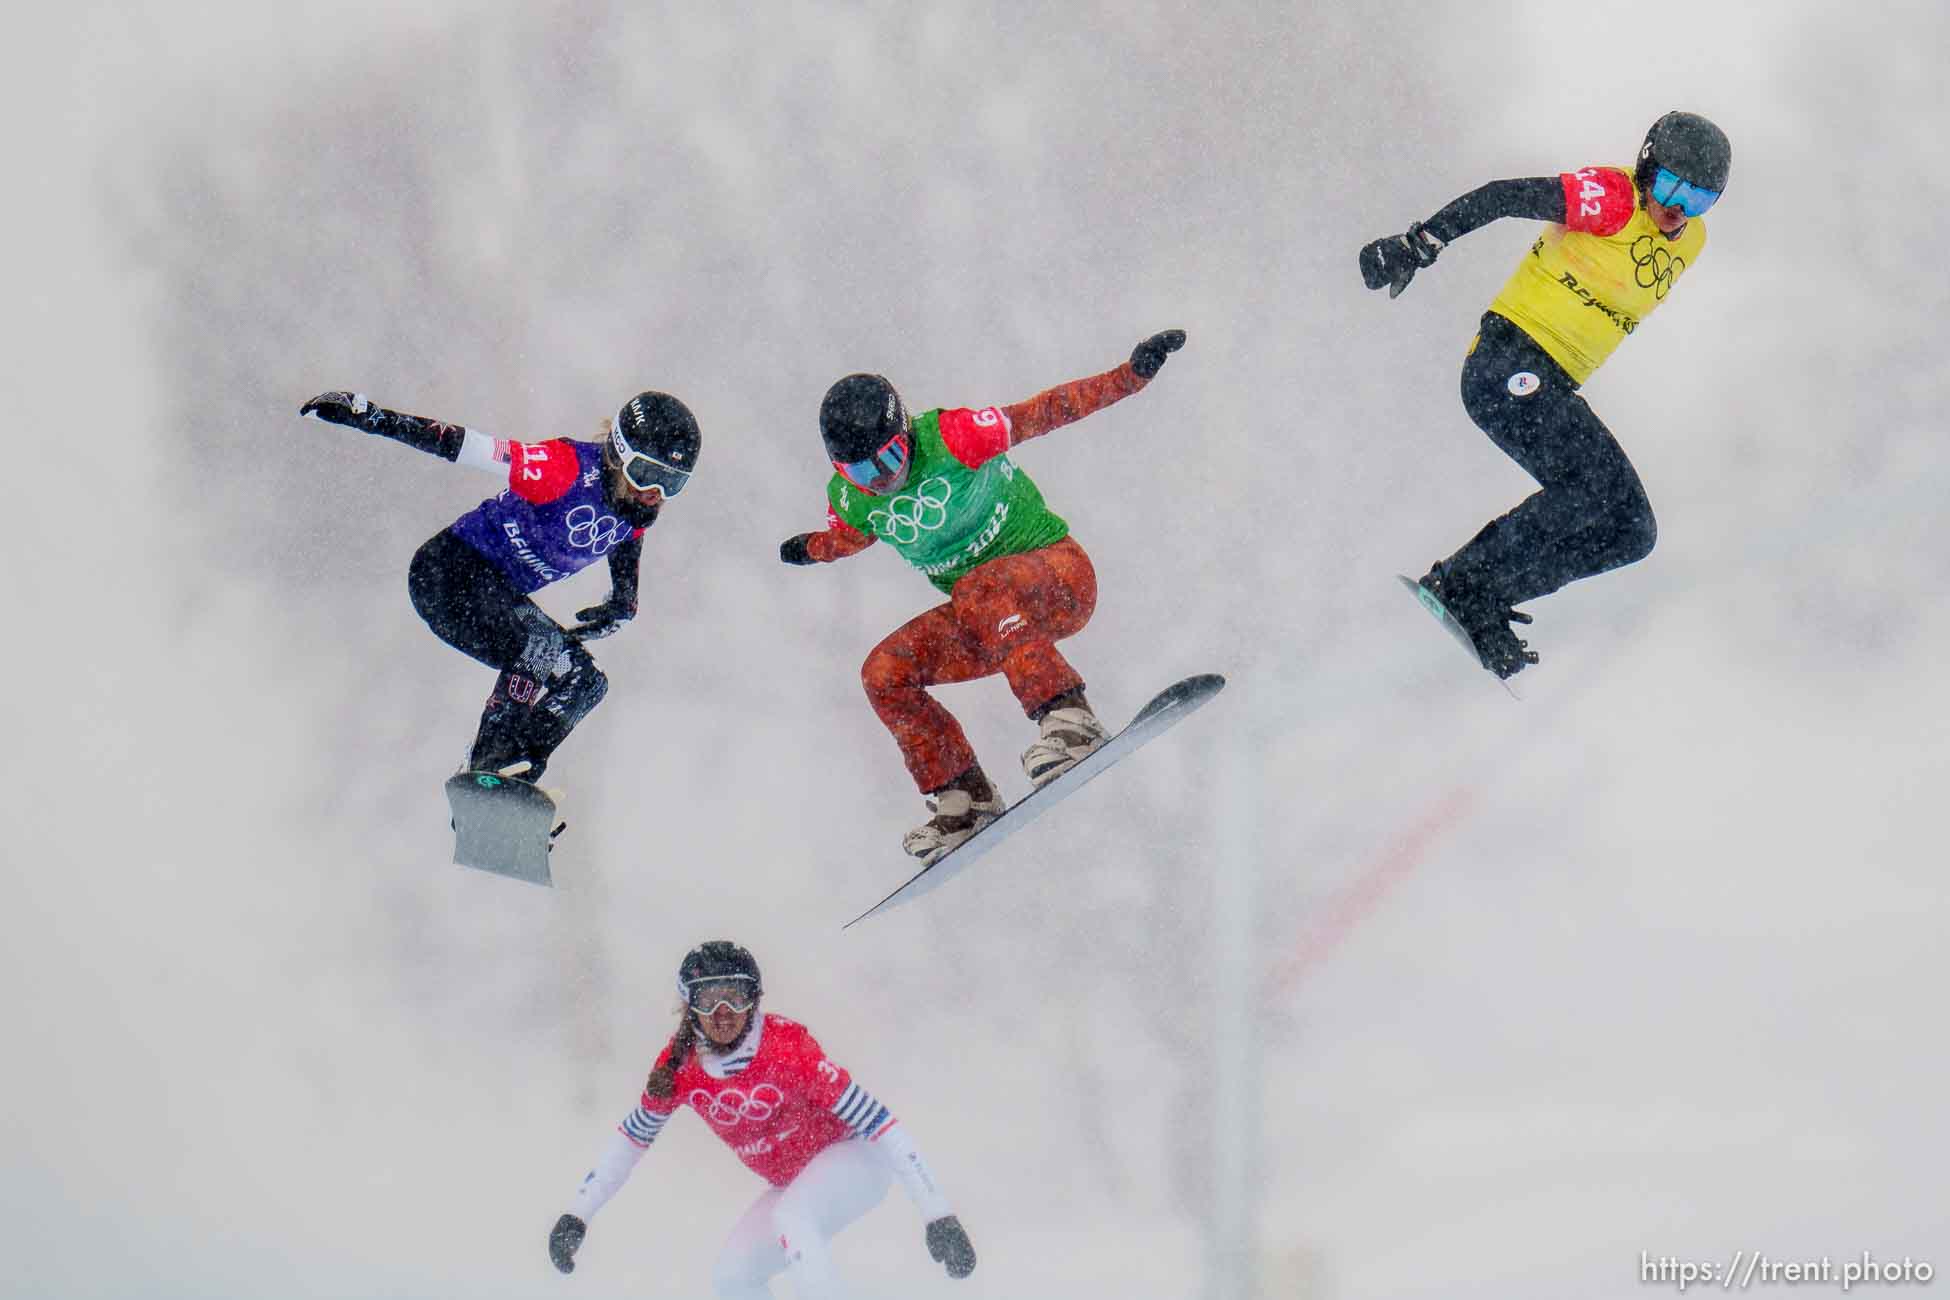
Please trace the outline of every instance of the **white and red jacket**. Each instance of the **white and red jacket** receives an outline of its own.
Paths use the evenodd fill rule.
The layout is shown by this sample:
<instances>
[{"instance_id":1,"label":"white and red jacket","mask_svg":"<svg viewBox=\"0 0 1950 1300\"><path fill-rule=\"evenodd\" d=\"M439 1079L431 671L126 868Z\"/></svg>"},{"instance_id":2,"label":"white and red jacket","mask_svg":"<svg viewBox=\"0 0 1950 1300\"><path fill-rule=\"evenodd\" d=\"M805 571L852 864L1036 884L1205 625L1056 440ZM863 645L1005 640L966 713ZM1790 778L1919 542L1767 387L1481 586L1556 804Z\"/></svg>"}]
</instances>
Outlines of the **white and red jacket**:
<instances>
[{"instance_id":1,"label":"white and red jacket","mask_svg":"<svg viewBox=\"0 0 1950 1300\"><path fill-rule=\"evenodd\" d=\"M888 1109L853 1080L845 1068L830 1060L804 1025L777 1014L764 1014L736 1050L721 1056L704 1049L691 1052L676 1072L672 1095L658 1098L643 1094L579 1189L570 1212L587 1221L619 1189L673 1113L688 1105L747 1167L776 1187L786 1187L818 1153L839 1142L862 1141L881 1154L928 1221L954 1213L924 1162ZM661 1068L670 1057L668 1045L656 1063Z\"/></svg>"}]
</instances>

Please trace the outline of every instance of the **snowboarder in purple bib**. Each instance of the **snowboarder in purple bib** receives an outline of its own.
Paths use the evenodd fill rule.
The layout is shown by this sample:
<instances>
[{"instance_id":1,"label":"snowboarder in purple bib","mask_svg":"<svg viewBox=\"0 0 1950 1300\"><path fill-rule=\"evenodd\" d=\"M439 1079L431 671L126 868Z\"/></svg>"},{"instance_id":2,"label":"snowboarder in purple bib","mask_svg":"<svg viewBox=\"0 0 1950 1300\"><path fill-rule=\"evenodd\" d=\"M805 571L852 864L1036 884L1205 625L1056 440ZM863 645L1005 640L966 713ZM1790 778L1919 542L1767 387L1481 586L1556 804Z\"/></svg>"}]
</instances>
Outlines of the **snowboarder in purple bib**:
<instances>
[{"instance_id":1,"label":"snowboarder in purple bib","mask_svg":"<svg viewBox=\"0 0 1950 1300\"><path fill-rule=\"evenodd\" d=\"M602 429L600 440L516 441L379 407L360 394L334 390L304 402L300 415L386 437L452 462L503 476L508 486L422 545L408 568L408 592L415 609L441 640L498 672L464 769L536 781L567 734L603 699L608 683L584 644L607 635L635 616L643 533L690 479L702 443L695 417L679 399L654 390L634 396ZM588 566L600 557L608 561L612 588L606 601L578 612L576 625L565 628L532 601L531 594Z\"/></svg>"}]
</instances>

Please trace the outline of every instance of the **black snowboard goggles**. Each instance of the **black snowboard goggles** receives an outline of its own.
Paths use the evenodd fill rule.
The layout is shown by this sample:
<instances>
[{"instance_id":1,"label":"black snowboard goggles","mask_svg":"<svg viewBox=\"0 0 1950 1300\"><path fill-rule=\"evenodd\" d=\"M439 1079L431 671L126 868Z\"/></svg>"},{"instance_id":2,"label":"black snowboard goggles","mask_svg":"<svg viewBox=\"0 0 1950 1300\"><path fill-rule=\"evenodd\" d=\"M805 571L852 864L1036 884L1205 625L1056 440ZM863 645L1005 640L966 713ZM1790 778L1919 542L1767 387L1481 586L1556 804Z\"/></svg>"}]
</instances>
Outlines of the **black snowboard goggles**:
<instances>
[{"instance_id":1,"label":"black snowboard goggles","mask_svg":"<svg viewBox=\"0 0 1950 1300\"><path fill-rule=\"evenodd\" d=\"M686 1002L690 1010L700 1016L712 1015L720 1006L728 1007L734 1013L742 1014L750 1011L757 1003L757 991L754 981L744 975L707 977L687 983L684 990Z\"/></svg>"},{"instance_id":2,"label":"black snowboard goggles","mask_svg":"<svg viewBox=\"0 0 1950 1300\"><path fill-rule=\"evenodd\" d=\"M610 430L610 445L625 478L632 487L640 491L658 488L665 498L673 497L683 490L691 475L689 470L667 464L631 447L624 435L617 420L613 419Z\"/></svg>"}]
</instances>

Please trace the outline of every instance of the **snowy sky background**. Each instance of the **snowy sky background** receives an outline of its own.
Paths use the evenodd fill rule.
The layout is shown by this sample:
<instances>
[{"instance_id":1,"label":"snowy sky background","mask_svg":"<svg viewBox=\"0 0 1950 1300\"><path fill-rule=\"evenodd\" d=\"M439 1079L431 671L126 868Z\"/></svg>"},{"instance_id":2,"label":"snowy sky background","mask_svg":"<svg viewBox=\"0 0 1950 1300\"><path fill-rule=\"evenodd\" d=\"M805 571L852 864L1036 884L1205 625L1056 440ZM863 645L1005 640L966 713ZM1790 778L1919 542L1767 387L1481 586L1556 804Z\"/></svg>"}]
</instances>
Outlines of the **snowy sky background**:
<instances>
[{"instance_id":1,"label":"snowy sky background","mask_svg":"<svg viewBox=\"0 0 1950 1300\"><path fill-rule=\"evenodd\" d=\"M942 1279L899 1192L838 1245L866 1296L1198 1295L1215 1123L1252 1138L1263 1296L1639 1296L1639 1254L1945 1258L1945 717L1946 414L1942 5L1734 4L1590 16L1519 0L1284 10L1267 4L714 5L223 4L70 5L26 23L6 85L12 537L4 932L7 1104L0 1112L0 1295L684 1297L703 1293L719 1238L760 1185L694 1123L676 1123L593 1230L572 1281L549 1269L542 1240L671 1029L670 970L691 943L730 934L759 953L773 996L907 1121L982 1253L969 1282ZM776 542L821 520L817 400L840 373L882 370L920 407L1004 402L1119 362L1145 334L1176 324L1191 338L1148 391L1019 455L1098 563L1100 612L1067 648L1114 719L1188 672L1227 673L1222 700L949 891L845 935L838 925L901 876L897 837L922 809L857 687L858 660L932 591L886 553L811 571L778 565ZM1360 288L1354 250L1486 179L1628 160L1649 120L1672 106L1708 112L1735 142L1734 182L1685 287L1586 389L1646 479L1662 532L1649 562L1540 601L1521 705L1467 665L1396 587L1529 489L1460 410L1455 375L1476 318L1532 235L1516 222L1472 235L1395 303ZM597 649L613 691L557 761L571 828L549 893L454 868L438 784L464 750L490 677L430 637L404 598L411 549L492 490L491 480L294 415L303 397L332 386L509 436L585 435L639 387L678 392L706 430L698 482L650 535L638 622ZM1252 987L1211 979L1217 770L1251 771L1260 858ZM1210 1028L1225 998L1259 1000L1260 1115L1213 1113ZM1018 794L1027 727L996 681L947 692L988 764ZM602 597L600 569L543 599L559 615Z\"/></svg>"}]
</instances>

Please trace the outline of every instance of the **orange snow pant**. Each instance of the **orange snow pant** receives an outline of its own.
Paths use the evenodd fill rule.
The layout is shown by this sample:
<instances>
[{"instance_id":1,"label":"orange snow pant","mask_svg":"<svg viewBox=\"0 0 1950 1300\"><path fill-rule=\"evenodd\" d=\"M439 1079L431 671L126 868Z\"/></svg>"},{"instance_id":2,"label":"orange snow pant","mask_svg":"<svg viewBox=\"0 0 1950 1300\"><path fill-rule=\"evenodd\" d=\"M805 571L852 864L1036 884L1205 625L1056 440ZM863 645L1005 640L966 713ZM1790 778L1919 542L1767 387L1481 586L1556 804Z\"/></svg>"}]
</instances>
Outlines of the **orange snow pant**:
<instances>
[{"instance_id":1,"label":"orange snow pant","mask_svg":"<svg viewBox=\"0 0 1950 1300\"><path fill-rule=\"evenodd\" d=\"M947 601L910 620L875 647L862 666L862 681L873 708L893 735L915 784L924 794L939 790L977 762L960 724L925 689L933 684L963 682L1002 673L1027 714L1084 683L1053 643L1081 631L1092 615L1096 600L1095 570L1083 548L1068 537L1044 547L980 564L956 582Z\"/></svg>"}]
</instances>

